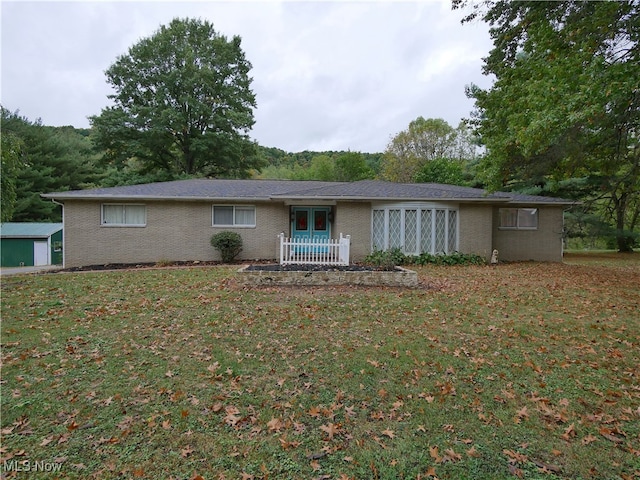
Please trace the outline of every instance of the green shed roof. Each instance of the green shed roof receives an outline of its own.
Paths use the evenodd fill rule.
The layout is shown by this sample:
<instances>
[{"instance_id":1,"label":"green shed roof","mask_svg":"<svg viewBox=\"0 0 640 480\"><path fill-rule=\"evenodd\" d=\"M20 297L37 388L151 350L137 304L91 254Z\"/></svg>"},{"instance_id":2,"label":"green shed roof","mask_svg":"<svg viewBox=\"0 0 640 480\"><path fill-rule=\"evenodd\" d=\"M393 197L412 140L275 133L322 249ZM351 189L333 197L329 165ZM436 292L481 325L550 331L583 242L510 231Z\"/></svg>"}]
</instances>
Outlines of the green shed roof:
<instances>
[{"instance_id":1,"label":"green shed roof","mask_svg":"<svg viewBox=\"0 0 640 480\"><path fill-rule=\"evenodd\" d=\"M0 237L5 238L46 238L63 229L63 223L28 223L0 223Z\"/></svg>"}]
</instances>

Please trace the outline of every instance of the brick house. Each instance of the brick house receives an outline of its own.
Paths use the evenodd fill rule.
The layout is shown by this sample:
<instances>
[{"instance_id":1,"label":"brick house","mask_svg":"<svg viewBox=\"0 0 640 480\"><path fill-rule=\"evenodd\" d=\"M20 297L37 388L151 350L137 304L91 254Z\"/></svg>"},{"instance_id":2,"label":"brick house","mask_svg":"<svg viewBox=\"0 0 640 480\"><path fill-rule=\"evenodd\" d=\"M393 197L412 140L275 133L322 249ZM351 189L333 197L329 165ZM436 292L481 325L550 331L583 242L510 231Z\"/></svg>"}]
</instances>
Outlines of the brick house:
<instances>
[{"instance_id":1,"label":"brick house","mask_svg":"<svg viewBox=\"0 0 640 480\"><path fill-rule=\"evenodd\" d=\"M490 193L480 189L438 184L402 184L378 181L340 182L265 180L193 179L137 185L50 193L41 196L63 205L64 243L64 267L117 263L140 263L166 261L219 260L219 254L210 244L211 235L224 230L238 231L243 239L243 250L238 258L242 260L277 259L279 234L320 238L351 235L351 261L361 260L372 251L399 247L406 254L459 252L478 254L488 259L495 248L503 261L562 261L563 211L573 203L565 199L500 192Z\"/></svg>"}]
</instances>

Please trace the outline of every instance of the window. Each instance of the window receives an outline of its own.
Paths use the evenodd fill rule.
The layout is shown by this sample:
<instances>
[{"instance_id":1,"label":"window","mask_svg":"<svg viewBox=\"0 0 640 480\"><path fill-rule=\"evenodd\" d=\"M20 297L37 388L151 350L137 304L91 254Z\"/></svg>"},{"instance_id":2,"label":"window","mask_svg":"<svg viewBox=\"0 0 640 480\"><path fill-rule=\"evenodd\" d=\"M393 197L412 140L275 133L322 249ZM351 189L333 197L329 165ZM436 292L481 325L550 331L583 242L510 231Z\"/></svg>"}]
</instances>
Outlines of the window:
<instances>
[{"instance_id":1,"label":"window","mask_svg":"<svg viewBox=\"0 0 640 480\"><path fill-rule=\"evenodd\" d=\"M372 248L378 250L385 250L399 247L405 254L417 255L421 253L446 254L456 251L458 243L458 217L456 208L444 208L412 205L402 206L377 207L372 210Z\"/></svg>"},{"instance_id":2,"label":"window","mask_svg":"<svg viewBox=\"0 0 640 480\"><path fill-rule=\"evenodd\" d=\"M102 220L101 224L105 226L146 226L146 206L137 204L102 204Z\"/></svg>"},{"instance_id":3,"label":"window","mask_svg":"<svg viewBox=\"0 0 640 480\"><path fill-rule=\"evenodd\" d=\"M505 229L537 229L538 225L538 209L532 208L501 208L499 211L499 227Z\"/></svg>"},{"instance_id":4,"label":"window","mask_svg":"<svg viewBox=\"0 0 640 480\"><path fill-rule=\"evenodd\" d=\"M213 206L213 210L212 214L213 218L212 222L214 226L226 226L249 227L255 227L255 206L239 206L223 205L221 206Z\"/></svg>"}]
</instances>

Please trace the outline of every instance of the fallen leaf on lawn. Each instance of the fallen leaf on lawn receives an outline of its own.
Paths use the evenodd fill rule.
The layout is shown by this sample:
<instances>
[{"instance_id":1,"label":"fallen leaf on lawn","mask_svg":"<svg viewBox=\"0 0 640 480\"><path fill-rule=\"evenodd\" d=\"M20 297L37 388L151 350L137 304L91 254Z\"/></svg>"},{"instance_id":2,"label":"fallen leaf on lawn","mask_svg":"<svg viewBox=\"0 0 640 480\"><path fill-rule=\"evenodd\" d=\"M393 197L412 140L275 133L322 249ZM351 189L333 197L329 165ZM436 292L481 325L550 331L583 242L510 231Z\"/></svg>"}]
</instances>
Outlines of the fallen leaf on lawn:
<instances>
[{"instance_id":1,"label":"fallen leaf on lawn","mask_svg":"<svg viewBox=\"0 0 640 480\"><path fill-rule=\"evenodd\" d=\"M599 433L605 438L615 443L623 443L625 440L615 435L626 435L616 428L612 429L604 426L600 428Z\"/></svg>"},{"instance_id":2,"label":"fallen leaf on lawn","mask_svg":"<svg viewBox=\"0 0 640 480\"><path fill-rule=\"evenodd\" d=\"M382 435L389 437L391 439L393 439L395 437L395 433L391 430L390 429L386 429L382 431Z\"/></svg>"},{"instance_id":3,"label":"fallen leaf on lawn","mask_svg":"<svg viewBox=\"0 0 640 480\"><path fill-rule=\"evenodd\" d=\"M571 424L566 428L564 432L560 437L569 442L570 438L575 437L577 433L576 432L574 424Z\"/></svg>"},{"instance_id":4,"label":"fallen leaf on lawn","mask_svg":"<svg viewBox=\"0 0 640 480\"><path fill-rule=\"evenodd\" d=\"M436 474L435 467L431 466L425 471L424 475L427 477L434 477L434 479L437 475Z\"/></svg>"},{"instance_id":5,"label":"fallen leaf on lawn","mask_svg":"<svg viewBox=\"0 0 640 480\"><path fill-rule=\"evenodd\" d=\"M328 437L329 440L333 439L334 435L340 431L339 426L336 425L332 423L327 423L329 424L321 425L319 428L326 433L327 433Z\"/></svg>"},{"instance_id":6,"label":"fallen leaf on lawn","mask_svg":"<svg viewBox=\"0 0 640 480\"><path fill-rule=\"evenodd\" d=\"M522 470L514 465L510 463L508 467L511 474L519 478L523 478L524 474L523 470Z\"/></svg>"},{"instance_id":7,"label":"fallen leaf on lawn","mask_svg":"<svg viewBox=\"0 0 640 480\"><path fill-rule=\"evenodd\" d=\"M525 463L528 461L528 457L526 455L507 449L503 449L503 453L510 458L509 462L512 463Z\"/></svg>"},{"instance_id":8,"label":"fallen leaf on lawn","mask_svg":"<svg viewBox=\"0 0 640 480\"><path fill-rule=\"evenodd\" d=\"M581 441L582 445L587 445L596 441L597 441L597 437L591 434L588 435L584 437L583 437Z\"/></svg>"},{"instance_id":9,"label":"fallen leaf on lawn","mask_svg":"<svg viewBox=\"0 0 640 480\"><path fill-rule=\"evenodd\" d=\"M321 410L318 406L312 406L307 413L312 417L316 418L320 416Z\"/></svg>"},{"instance_id":10,"label":"fallen leaf on lawn","mask_svg":"<svg viewBox=\"0 0 640 480\"><path fill-rule=\"evenodd\" d=\"M272 418L267 424L268 427L270 431L274 431L278 432L285 426L280 418Z\"/></svg>"},{"instance_id":11,"label":"fallen leaf on lawn","mask_svg":"<svg viewBox=\"0 0 640 480\"><path fill-rule=\"evenodd\" d=\"M442 462L442 458L439 454L439 450L438 446L430 446L429 449L430 456L433 458L436 463L440 463Z\"/></svg>"},{"instance_id":12,"label":"fallen leaf on lawn","mask_svg":"<svg viewBox=\"0 0 640 480\"><path fill-rule=\"evenodd\" d=\"M314 460L310 462L310 465L314 472L320 469L321 468L319 462L316 460Z\"/></svg>"},{"instance_id":13,"label":"fallen leaf on lawn","mask_svg":"<svg viewBox=\"0 0 640 480\"><path fill-rule=\"evenodd\" d=\"M183 458L187 458L194 450L191 446L187 446L181 450L181 455Z\"/></svg>"},{"instance_id":14,"label":"fallen leaf on lawn","mask_svg":"<svg viewBox=\"0 0 640 480\"><path fill-rule=\"evenodd\" d=\"M467 456L476 458L480 457L480 455L478 451L476 450L475 446L474 446L467 450L466 454Z\"/></svg>"},{"instance_id":15,"label":"fallen leaf on lawn","mask_svg":"<svg viewBox=\"0 0 640 480\"><path fill-rule=\"evenodd\" d=\"M462 455L456 453L453 449L449 448L450 449L445 450L444 455L442 459L442 462L449 462L453 463L458 461L462 459Z\"/></svg>"}]
</instances>

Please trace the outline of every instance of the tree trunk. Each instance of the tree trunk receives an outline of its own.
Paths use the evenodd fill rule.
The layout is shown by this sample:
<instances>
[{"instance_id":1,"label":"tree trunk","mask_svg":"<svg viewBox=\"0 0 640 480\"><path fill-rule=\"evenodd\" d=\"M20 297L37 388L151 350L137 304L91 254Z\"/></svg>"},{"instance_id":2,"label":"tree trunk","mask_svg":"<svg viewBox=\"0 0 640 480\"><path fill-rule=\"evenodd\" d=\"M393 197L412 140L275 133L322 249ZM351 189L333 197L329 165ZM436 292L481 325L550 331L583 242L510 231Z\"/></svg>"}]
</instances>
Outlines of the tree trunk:
<instances>
[{"instance_id":1,"label":"tree trunk","mask_svg":"<svg viewBox=\"0 0 640 480\"><path fill-rule=\"evenodd\" d=\"M618 249L618 252L625 253L633 252L633 246L634 240L632 235L626 232L625 227L625 216L627 204L627 195L625 193L618 198L614 198L616 213L616 237Z\"/></svg>"}]
</instances>

